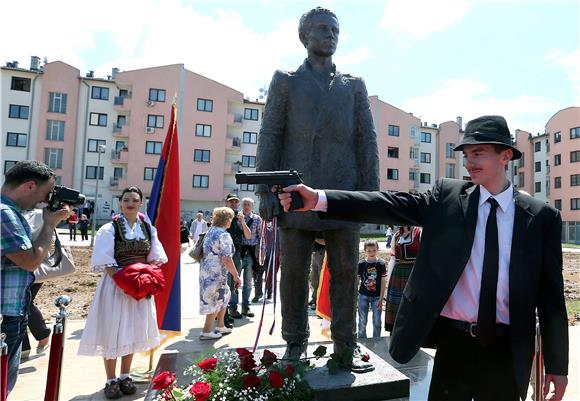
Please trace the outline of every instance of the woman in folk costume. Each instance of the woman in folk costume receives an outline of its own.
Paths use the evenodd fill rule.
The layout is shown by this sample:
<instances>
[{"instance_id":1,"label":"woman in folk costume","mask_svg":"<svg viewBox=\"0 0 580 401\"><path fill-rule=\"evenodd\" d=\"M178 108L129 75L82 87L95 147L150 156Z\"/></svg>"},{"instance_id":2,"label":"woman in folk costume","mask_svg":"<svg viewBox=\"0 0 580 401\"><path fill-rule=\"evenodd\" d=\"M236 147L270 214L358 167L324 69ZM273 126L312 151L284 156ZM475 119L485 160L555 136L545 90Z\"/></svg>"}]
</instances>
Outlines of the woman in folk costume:
<instances>
[{"instance_id":1,"label":"woman in folk costume","mask_svg":"<svg viewBox=\"0 0 580 401\"><path fill-rule=\"evenodd\" d=\"M161 337L157 328L155 301L150 295L138 300L124 292L116 283L120 273L126 267L140 263L159 265L167 262L167 256L157 236L157 232L147 217L138 212L143 203L142 191L136 187L128 187L123 190L120 199L121 214L116 216L114 220L102 226L97 232L91 262L93 272L104 272L93 299L80 343L78 355L103 356L107 380L104 391L106 397L112 399L135 393L136 389L129 375L134 352L144 352L159 345ZM120 377L116 376L116 360L121 357ZM155 270L156 266L146 266Z\"/></svg>"},{"instance_id":2,"label":"woman in folk costume","mask_svg":"<svg viewBox=\"0 0 580 401\"><path fill-rule=\"evenodd\" d=\"M402 294L415 263L419 250L421 233L422 231L420 227L402 226L395 234L392 240L391 247L391 253L393 258L395 258L395 264L388 282L385 322L385 331L392 332L396 316L401 300Z\"/></svg>"}]
</instances>

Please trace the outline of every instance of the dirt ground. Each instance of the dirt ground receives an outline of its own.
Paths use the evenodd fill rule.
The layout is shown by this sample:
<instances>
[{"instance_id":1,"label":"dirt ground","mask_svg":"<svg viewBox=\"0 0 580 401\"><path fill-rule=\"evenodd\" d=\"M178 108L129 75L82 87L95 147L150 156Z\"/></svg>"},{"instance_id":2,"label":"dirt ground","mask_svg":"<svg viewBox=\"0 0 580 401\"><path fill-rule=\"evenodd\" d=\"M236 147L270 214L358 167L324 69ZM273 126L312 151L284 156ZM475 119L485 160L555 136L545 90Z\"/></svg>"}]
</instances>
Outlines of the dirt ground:
<instances>
[{"instance_id":1,"label":"dirt ground","mask_svg":"<svg viewBox=\"0 0 580 401\"><path fill-rule=\"evenodd\" d=\"M36 304L47 319L58 310L53 303L57 295L66 294L72 297L72 301L67 309L70 319L82 319L86 318L100 275L90 272L89 263L92 249L88 247L71 247L77 271L71 275L58 279L47 281L43 286L36 298ZM565 294L567 299L580 300L580 253L564 252L564 270ZM381 251L379 256L386 259L386 252ZM580 322L579 318L574 321Z\"/></svg>"}]
</instances>

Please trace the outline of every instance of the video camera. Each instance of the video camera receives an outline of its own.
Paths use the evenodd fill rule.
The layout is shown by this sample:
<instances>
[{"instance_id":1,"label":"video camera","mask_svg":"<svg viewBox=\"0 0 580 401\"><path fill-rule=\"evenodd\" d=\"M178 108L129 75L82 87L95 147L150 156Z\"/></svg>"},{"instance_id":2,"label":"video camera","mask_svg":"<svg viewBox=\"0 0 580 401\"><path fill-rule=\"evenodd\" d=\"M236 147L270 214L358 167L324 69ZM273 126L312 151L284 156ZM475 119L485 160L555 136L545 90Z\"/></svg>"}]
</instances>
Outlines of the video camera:
<instances>
[{"instance_id":1,"label":"video camera","mask_svg":"<svg viewBox=\"0 0 580 401\"><path fill-rule=\"evenodd\" d=\"M67 187L62 185L55 185L49 199L47 208L51 211L55 211L60 209L62 203L69 205L73 207L78 207L82 206L85 202L85 196L78 191Z\"/></svg>"}]
</instances>

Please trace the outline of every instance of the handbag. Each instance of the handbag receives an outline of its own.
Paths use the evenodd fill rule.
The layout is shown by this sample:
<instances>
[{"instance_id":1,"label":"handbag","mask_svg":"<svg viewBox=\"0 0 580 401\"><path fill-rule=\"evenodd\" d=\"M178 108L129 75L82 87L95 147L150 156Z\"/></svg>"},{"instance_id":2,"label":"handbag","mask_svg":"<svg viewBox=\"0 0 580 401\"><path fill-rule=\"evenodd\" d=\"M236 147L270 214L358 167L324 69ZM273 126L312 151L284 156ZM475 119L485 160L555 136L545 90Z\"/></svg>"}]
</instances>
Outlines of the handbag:
<instances>
[{"instance_id":1,"label":"handbag","mask_svg":"<svg viewBox=\"0 0 580 401\"><path fill-rule=\"evenodd\" d=\"M38 283L64 276L72 274L76 271L72 254L69 248L61 246L61 244L55 229L55 247L56 249L54 254L44 259L40 266L34 271L35 278L35 282ZM53 259L56 254L57 262L55 265ZM60 256L60 261L57 260Z\"/></svg>"},{"instance_id":2,"label":"handbag","mask_svg":"<svg viewBox=\"0 0 580 401\"><path fill-rule=\"evenodd\" d=\"M205 234L200 234L198 239L196 243L189 253L189 256L193 258L194 260L195 261L199 263L203 257L203 249Z\"/></svg>"}]
</instances>

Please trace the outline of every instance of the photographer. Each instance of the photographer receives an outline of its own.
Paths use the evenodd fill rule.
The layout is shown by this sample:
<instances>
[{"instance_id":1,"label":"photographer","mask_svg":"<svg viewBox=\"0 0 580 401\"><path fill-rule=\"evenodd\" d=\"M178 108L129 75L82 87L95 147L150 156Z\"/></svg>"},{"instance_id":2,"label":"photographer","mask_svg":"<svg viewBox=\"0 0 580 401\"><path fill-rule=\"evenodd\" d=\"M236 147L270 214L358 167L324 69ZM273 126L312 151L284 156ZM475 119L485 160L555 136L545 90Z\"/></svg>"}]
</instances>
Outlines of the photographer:
<instances>
[{"instance_id":1,"label":"photographer","mask_svg":"<svg viewBox=\"0 0 580 401\"><path fill-rule=\"evenodd\" d=\"M31 228L21 212L35 207L42 208L47 205L55 184L55 173L44 164L36 161L27 160L16 163L5 175L5 180L1 190L1 209L2 253L0 269L1 277L1 313L3 317L1 330L6 336L5 340L8 346L8 375L7 388L9 393L13 388L17 378L23 338L26 332L27 318L31 296L30 287L34 280L34 272L48 254L51 244L53 232L58 223L70 216L70 207L65 205L55 211L43 210L44 226L37 239L32 241Z\"/></svg>"}]
</instances>

